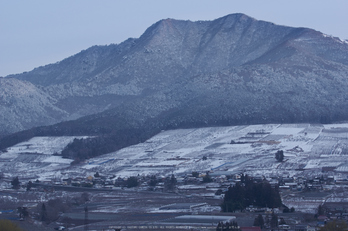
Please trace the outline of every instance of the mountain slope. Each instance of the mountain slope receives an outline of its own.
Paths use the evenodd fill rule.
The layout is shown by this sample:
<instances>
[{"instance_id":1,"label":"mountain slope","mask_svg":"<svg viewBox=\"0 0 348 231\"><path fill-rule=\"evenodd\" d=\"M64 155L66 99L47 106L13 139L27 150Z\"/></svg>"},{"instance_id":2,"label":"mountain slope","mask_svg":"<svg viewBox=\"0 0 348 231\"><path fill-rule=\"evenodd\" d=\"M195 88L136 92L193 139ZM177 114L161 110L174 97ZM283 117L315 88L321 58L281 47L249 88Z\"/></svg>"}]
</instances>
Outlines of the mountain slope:
<instances>
[{"instance_id":1,"label":"mountain slope","mask_svg":"<svg viewBox=\"0 0 348 231\"><path fill-rule=\"evenodd\" d=\"M24 81L20 81L13 78L0 78L0 109L1 113L0 118L0 126L3 132L11 132L25 129L29 127L42 125L41 121L48 121L49 123L53 123L65 116L65 112L55 105L57 101L31 83Z\"/></svg>"},{"instance_id":2,"label":"mountain slope","mask_svg":"<svg viewBox=\"0 0 348 231\"><path fill-rule=\"evenodd\" d=\"M50 103L48 107L60 112L54 116L31 117L31 111L36 111L35 106L27 111L26 115L31 123L26 123L22 117L2 123L19 124L6 130L2 129L2 133L13 132L39 125L46 125L68 120L79 119L48 127L35 129L7 137L6 140L18 140L13 137L29 137L33 134L42 135L56 134L87 135L104 135L102 143L107 139L120 144L112 148L119 147L142 141L162 129L184 127L215 125L228 125L254 123L328 122L348 119L348 106L345 102L348 98L348 44L337 39L307 28L293 28L256 20L242 14L233 14L211 21L200 21L196 22L167 19L159 21L148 28L140 38L127 40L121 44L105 46L95 46L57 63L34 69L33 71L10 77L22 84L30 84L35 87L36 91ZM17 105L8 105L5 111L9 111ZM10 113L6 112L3 117L12 118Z\"/></svg>"}]
</instances>

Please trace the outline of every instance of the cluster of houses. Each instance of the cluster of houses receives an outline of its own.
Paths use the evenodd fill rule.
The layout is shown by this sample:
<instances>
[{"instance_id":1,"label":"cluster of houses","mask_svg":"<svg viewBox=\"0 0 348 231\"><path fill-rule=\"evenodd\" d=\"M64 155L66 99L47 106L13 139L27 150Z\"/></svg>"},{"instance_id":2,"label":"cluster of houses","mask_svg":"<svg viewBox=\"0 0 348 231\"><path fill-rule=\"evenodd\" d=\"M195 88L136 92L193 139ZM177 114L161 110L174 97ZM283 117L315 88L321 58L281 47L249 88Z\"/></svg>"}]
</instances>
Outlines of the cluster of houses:
<instances>
[{"instance_id":1,"label":"cluster of houses","mask_svg":"<svg viewBox=\"0 0 348 231\"><path fill-rule=\"evenodd\" d=\"M171 182L176 185L171 189L176 192L183 193L187 195L198 194L203 197L222 198L225 190L237 183L242 181L244 174L236 172L215 172L205 172L205 173L194 172L180 176L175 176L171 175L166 177L162 176L140 176L123 178L112 175L106 176L96 173L92 176L84 177L68 178L60 180L56 179L49 182L41 182L41 184L64 186L96 188L128 188L129 178L136 179L136 184L131 186L139 190L150 190L165 191L167 182ZM292 193L313 192L324 192L330 189L330 186L343 186L348 183L344 175L336 176L326 174L315 177L307 177L303 176L293 177L280 177L276 176L267 178L259 176L253 176L252 179L257 182L263 182L265 180L275 187L278 186L280 191ZM348 199L346 203L324 203L325 209L322 215L318 215L316 224L311 226L305 225L291 225L283 224L278 226L277 230L313 231L333 220L341 220L348 221ZM206 202L195 204L174 204L163 206L159 210L186 209L190 211L209 211L209 206ZM257 214L258 213L266 214L272 210L262 210L255 208L249 208L246 212ZM272 212L281 212L281 210L273 209Z\"/></svg>"},{"instance_id":2,"label":"cluster of houses","mask_svg":"<svg viewBox=\"0 0 348 231\"><path fill-rule=\"evenodd\" d=\"M330 190L333 185L348 185L348 180L347 176L341 174L337 176L325 174L320 176L310 177L301 176L291 177L286 176L284 177L275 176L271 177L255 176L252 177L255 182L267 181L273 186L278 186L281 191L311 191ZM194 172L190 174L175 176L175 189L180 191L181 190L188 191L200 190L204 188L215 188L224 191L242 180L243 173L239 172L215 171L202 173ZM94 176L70 178L59 180L54 180L44 183L59 185L69 185L77 187L111 188L119 188L130 187L127 184L129 177L103 176L96 172ZM137 184L130 186L132 187L137 186L139 190L152 190L161 191L165 190L165 182L172 176L152 176L154 175L140 176L136 176Z\"/></svg>"}]
</instances>

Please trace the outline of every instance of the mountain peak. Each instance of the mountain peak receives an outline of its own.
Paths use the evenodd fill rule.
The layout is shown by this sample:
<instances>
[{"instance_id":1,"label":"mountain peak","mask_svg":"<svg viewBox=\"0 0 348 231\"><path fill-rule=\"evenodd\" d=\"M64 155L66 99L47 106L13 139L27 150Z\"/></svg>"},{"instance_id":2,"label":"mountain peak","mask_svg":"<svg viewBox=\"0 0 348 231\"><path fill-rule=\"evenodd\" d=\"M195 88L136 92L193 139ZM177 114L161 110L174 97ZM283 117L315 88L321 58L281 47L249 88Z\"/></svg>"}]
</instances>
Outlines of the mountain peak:
<instances>
[{"instance_id":1,"label":"mountain peak","mask_svg":"<svg viewBox=\"0 0 348 231\"><path fill-rule=\"evenodd\" d=\"M145 36L145 37L149 35L153 35L157 33L171 33L175 31L175 27L189 23L190 21L171 19L173 18L166 18L168 19L163 19L155 23L147 29L141 37Z\"/></svg>"},{"instance_id":2,"label":"mountain peak","mask_svg":"<svg viewBox=\"0 0 348 231\"><path fill-rule=\"evenodd\" d=\"M257 21L259 21L247 15L240 13L236 13L234 14L230 14L223 17L217 19L212 22L216 21L228 25L226 26L231 26L237 23L246 24Z\"/></svg>"},{"instance_id":3,"label":"mountain peak","mask_svg":"<svg viewBox=\"0 0 348 231\"><path fill-rule=\"evenodd\" d=\"M13 108L20 108L16 94L5 92L8 96L16 96L5 105L0 105L1 112L8 111L0 122L0 128L9 123L17 123L28 129L33 124L49 124L110 110L115 114L123 115L132 124L150 119L163 118L161 128L175 124L199 124L214 121L215 124L274 122L278 121L295 122L329 120L348 119L348 109L345 103L347 99L348 45L309 29L281 26L252 18L244 14L238 13L229 15L210 21L187 21L168 18L159 21L148 28L140 38L128 40L118 45L91 48L54 65L47 66L14 77L34 85L37 91L41 91L40 98L47 97L51 114L40 108L26 109L24 118L37 112L43 113L32 120L37 122L28 124L27 119L17 119L10 113ZM60 110L63 111L58 119L51 115ZM54 118L50 120L41 118Z\"/></svg>"},{"instance_id":4,"label":"mountain peak","mask_svg":"<svg viewBox=\"0 0 348 231\"><path fill-rule=\"evenodd\" d=\"M249 19L255 20L255 19L245 14L241 13L232 13L234 14L229 14L219 18L217 20L221 19L238 20L251 20Z\"/></svg>"}]
</instances>

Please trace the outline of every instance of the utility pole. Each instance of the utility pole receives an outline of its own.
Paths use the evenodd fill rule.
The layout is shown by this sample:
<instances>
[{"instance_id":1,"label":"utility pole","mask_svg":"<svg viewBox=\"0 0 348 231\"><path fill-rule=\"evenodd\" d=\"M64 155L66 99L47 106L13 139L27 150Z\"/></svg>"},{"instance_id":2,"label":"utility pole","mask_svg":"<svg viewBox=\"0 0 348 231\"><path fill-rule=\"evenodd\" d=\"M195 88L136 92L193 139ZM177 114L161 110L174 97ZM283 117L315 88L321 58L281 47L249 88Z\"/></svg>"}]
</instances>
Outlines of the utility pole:
<instances>
[{"instance_id":1,"label":"utility pole","mask_svg":"<svg viewBox=\"0 0 348 231\"><path fill-rule=\"evenodd\" d=\"M84 225L84 230L88 230L88 208L86 205L84 209L85 211L85 217L84 221L85 227Z\"/></svg>"}]
</instances>

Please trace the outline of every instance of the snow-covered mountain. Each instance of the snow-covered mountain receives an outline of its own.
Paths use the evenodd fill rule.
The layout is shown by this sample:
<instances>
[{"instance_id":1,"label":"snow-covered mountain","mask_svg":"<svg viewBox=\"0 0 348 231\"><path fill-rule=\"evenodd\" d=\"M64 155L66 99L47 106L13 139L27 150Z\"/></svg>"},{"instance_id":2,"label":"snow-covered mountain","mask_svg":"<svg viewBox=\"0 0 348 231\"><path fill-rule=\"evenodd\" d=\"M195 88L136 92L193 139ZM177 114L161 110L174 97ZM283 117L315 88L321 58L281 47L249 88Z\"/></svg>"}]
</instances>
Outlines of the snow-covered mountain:
<instances>
[{"instance_id":1,"label":"snow-covered mountain","mask_svg":"<svg viewBox=\"0 0 348 231\"><path fill-rule=\"evenodd\" d=\"M194 22L169 19L162 20L149 27L139 39L129 39L119 45L94 46L60 62L35 69L30 72L1 78L1 88L7 89L2 91L1 103L0 132L6 134L41 125L47 125L69 120L80 118L69 131L70 135L120 134L131 129L141 129L149 131L142 139L146 139L161 129L198 126L289 122L330 122L348 119L348 80L348 44L338 39L307 28L295 28L276 25L272 23L256 20L243 14L233 14L211 21L200 21ZM66 133L67 122L52 127L61 134ZM18 94L19 87L32 90L28 97ZM12 82L16 86L8 87Z\"/></svg>"}]
</instances>

